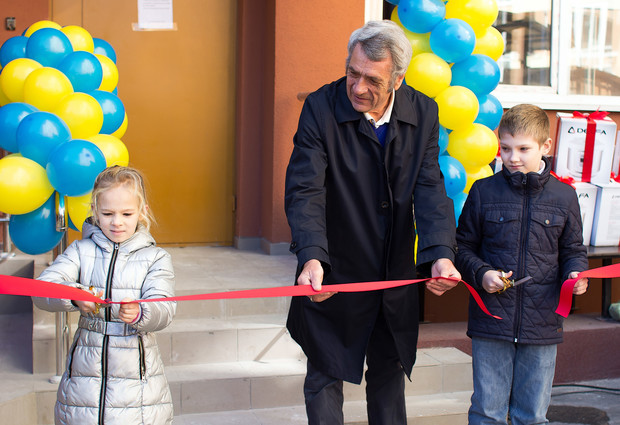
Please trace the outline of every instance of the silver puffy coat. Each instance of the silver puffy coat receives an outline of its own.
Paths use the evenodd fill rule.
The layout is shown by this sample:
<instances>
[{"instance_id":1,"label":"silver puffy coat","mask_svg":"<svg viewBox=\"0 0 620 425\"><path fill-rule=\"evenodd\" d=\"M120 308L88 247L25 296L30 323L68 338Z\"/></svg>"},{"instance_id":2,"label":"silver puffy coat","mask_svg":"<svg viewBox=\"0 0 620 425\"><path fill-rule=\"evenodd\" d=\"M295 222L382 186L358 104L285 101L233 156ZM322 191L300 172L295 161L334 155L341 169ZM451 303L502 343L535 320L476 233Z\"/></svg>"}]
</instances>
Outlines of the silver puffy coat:
<instances>
[{"instance_id":1,"label":"silver puffy coat","mask_svg":"<svg viewBox=\"0 0 620 425\"><path fill-rule=\"evenodd\" d=\"M97 315L80 316L79 325L67 358L66 369L59 385L55 410L55 423L65 425L98 425L171 424L173 419L172 401L154 331L161 330L170 324L176 310L176 302L141 303L141 318L135 323L127 325L118 318L119 304L113 304L111 308L102 308ZM127 297L134 299L160 298L174 296L174 274L170 255L164 250L155 246L155 242L147 231L140 229L128 240L120 244L111 242L98 227L84 223L83 239L72 243L38 279L86 288L93 286L96 292L104 291L104 297L117 302ZM46 298L33 298L35 305L47 311L74 311L78 309L68 300Z\"/></svg>"}]
</instances>

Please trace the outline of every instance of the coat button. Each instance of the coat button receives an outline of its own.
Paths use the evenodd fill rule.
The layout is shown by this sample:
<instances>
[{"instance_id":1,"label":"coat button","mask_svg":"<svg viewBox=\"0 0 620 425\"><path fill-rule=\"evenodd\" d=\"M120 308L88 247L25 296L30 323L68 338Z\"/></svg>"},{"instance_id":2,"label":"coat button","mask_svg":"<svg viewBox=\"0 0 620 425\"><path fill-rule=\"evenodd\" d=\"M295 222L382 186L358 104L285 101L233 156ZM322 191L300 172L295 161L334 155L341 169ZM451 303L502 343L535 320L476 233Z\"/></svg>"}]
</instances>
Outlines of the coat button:
<instances>
[{"instance_id":1,"label":"coat button","mask_svg":"<svg viewBox=\"0 0 620 425\"><path fill-rule=\"evenodd\" d=\"M381 201L381 208L385 209L389 207L389 203L387 201L383 201L382 203Z\"/></svg>"},{"instance_id":2,"label":"coat button","mask_svg":"<svg viewBox=\"0 0 620 425\"><path fill-rule=\"evenodd\" d=\"M297 243L296 242L292 242L290 245L291 250L292 249L295 249L297 247Z\"/></svg>"},{"instance_id":3,"label":"coat button","mask_svg":"<svg viewBox=\"0 0 620 425\"><path fill-rule=\"evenodd\" d=\"M549 219L546 219L545 222L545 224L549 225L550 223Z\"/></svg>"},{"instance_id":4,"label":"coat button","mask_svg":"<svg viewBox=\"0 0 620 425\"><path fill-rule=\"evenodd\" d=\"M500 217L499 221L502 222L504 221L504 217Z\"/></svg>"}]
</instances>

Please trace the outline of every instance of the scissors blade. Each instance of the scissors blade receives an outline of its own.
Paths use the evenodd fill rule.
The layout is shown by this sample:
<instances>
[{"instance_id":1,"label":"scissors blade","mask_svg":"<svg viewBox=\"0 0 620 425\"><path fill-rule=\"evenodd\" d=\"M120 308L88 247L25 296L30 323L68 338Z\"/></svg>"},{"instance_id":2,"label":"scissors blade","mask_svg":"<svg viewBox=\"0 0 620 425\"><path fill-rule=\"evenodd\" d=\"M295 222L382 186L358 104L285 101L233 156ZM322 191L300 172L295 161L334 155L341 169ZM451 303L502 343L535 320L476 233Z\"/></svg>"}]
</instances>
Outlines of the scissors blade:
<instances>
[{"instance_id":1,"label":"scissors blade","mask_svg":"<svg viewBox=\"0 0 620 425\"><path fill-rule=\"evenodd\" d=\"M516 281L511 285L514 287L515 287L522 284L527 282L533 279L531 276L527 276L523 278Z\"/></svg>"}]
</instances>

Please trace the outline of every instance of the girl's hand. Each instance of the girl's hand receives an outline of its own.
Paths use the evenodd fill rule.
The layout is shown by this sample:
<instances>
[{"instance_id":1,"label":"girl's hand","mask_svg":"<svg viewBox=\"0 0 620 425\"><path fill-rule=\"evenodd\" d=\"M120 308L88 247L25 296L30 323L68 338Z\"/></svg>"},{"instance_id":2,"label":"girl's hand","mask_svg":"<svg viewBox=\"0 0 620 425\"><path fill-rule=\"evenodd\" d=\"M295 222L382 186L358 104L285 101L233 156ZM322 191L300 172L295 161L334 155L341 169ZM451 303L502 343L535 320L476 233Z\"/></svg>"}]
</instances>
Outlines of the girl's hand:
<instances>
[{"instance_id":1,"label":"girl's hand","mask_svg":"<svg viewBox=\"0 0 620 425\"><path fill-rule=\"evenodd\" d=\"M98 312L98 308L96 303L88 301L83 301L75 300L74 303L79 309L82 314L85 315L91 314L95 314L95 312ZM103 297L103 290L102 290L97 294L98 293L93 294L99 298Z\"/></svg>"},{"instance_id":2,"label":"girl's hand","mask_svg":"<svg viewBox=\"0 0 620 425\"><path fill-rule=\"evenodd\" d=\"M489 270L484 274L483 278L482 287L489 293L496 293L504 288L504 283L501 277L510 278L514 272L511 271L507 273L495 270Z\"/></svg>"},{"instance_id":3,"label":"girl's hand","mask_svg":"<svg viewBox=\"0 0 620 425\"><path fill-rule=\"evenodd\" d=\"M137 318L140 313L140 307L138 302L133 302L134 300L130 298L125 298L120 302L125 303L120 305L119 312L119 318L124 322L128 324L133 323Z\"/></svg>"}]
</instances>

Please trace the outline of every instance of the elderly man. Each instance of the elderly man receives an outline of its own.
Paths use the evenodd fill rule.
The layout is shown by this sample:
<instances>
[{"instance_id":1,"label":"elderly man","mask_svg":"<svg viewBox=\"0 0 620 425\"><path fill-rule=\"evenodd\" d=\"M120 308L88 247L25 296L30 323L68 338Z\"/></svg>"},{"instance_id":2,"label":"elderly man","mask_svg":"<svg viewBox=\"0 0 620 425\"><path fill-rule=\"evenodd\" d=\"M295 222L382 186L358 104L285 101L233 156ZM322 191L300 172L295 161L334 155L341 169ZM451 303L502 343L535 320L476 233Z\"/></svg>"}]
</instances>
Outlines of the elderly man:
<instances>
[{"instance_id":1,"label":"elderly man","mask_svg":"<svg viewBox=\"0 0 620 425\"><path fill-rule=\"evenodd\" d=\"M444 278L461 278L452 263L455 253L455 224L452 202L446 195L438 163L438 125L437 104L432 100L402 83L412 54L409 42L401 28L391 21L374 21L353 32L349 41L345 76L309 95L303 107L286 176L285 206L292 235L291 251L298 257L297 284L310 285L317 291L325 284L416 278L414 243L417 227L418 247L418 272L434 277L425 284L430 291L440 295L457 284ZM343 380L360 384L365 360L368 367L365 377L369 424L406 424L404 375L410 376L416 355L419 308L418 288L414 285L378 291L353 293L324 293L292 300L287 326L308 357L307 372L304 389L309 424L343 424Z\"/></svg>"}]
</instances>

